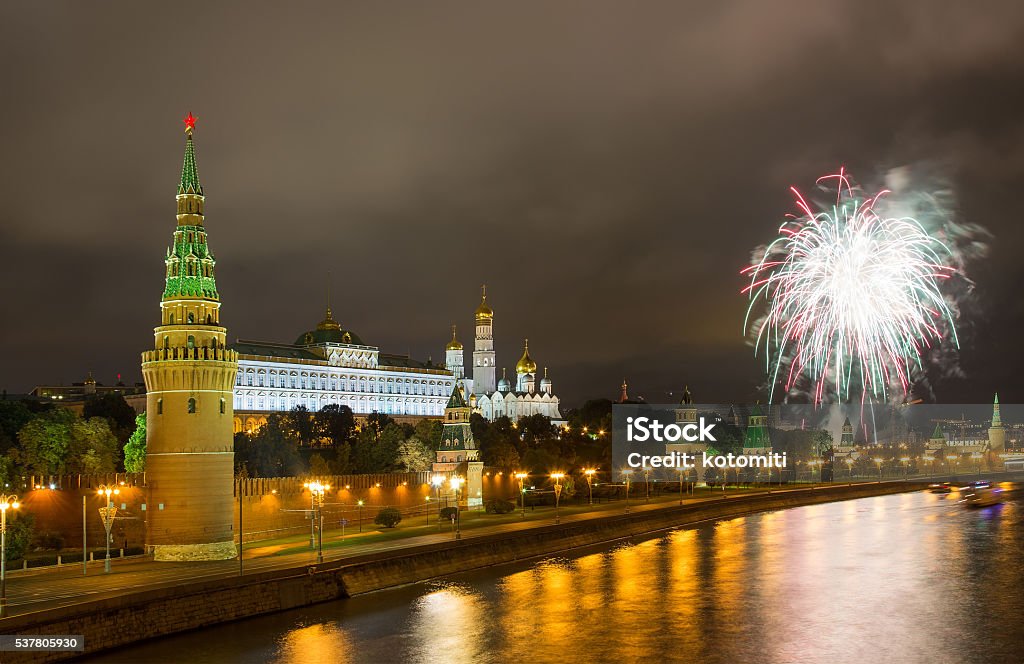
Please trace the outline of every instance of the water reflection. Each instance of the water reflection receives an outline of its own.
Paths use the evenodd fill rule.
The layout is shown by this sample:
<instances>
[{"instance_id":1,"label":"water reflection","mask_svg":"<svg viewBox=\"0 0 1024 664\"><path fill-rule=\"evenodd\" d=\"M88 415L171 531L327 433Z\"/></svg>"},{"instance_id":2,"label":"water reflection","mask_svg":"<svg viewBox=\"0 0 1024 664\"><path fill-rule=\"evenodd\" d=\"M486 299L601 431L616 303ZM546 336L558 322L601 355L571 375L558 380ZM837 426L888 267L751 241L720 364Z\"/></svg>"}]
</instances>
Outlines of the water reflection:
<instances>
[{"instance_id":1,"label":"water reflection","mask_svg":"<svg viewBox=\"0 0 1024 664\"><path fill-rule=\"evenodd\" d=\"M444 583L416 586L257 619L155 642L103 658L107 661L180 661L186 652L188 661L379 662L637 661L642 655L668 661L849 662L1021 661L1024 574L1018 560L1024 544L1019 502L974 511L957 506L955 497L916 493L800 508L675 531L657 539L610 546L607 550L460 575Z\"/></svg>"}]
</instances>

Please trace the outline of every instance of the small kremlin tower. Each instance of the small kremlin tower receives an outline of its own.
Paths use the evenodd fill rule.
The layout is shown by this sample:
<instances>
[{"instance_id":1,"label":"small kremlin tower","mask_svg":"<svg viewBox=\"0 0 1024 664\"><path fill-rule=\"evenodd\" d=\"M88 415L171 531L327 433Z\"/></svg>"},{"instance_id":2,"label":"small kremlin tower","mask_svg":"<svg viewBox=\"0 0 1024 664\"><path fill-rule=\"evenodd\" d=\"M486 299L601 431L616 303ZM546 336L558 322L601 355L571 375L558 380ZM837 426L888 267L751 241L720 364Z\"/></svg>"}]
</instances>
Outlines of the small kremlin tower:
<instances>
[{"instance_id":1,"label":"small kremlin tower","mask_svg":"<svg viewBox=\"0 0 1024 664\"><path fill-rule=\"evenodd\" d=\"M482 475L483 467L470 425L471 408L465 399L460 385L457 380L446 406L441 436L432 470L437 473L446 472L462 476L465 480L465 486L461 495L461 504L468 506L477 506L482 504Z\"/></svg>"},{"instance_id":2,"label":"small kremlin tower","mask_svg":"<svg viewBox=\"0 0 1024 664\"><path fill-rule=\"evenodd\" d=\"M226 330L219 321L220 300L214 277L215 259L208 246L204 220L204 195L198 176L193 143L195 119L190 113L185 120L186 137L183 168L177 194L177 225L165 259L165 287L161 302L161 324L155 328L155 348L142 353L142 370L147 390L147 481L149 489L147 504L148 538L156 560L215 560L236 557L233 529L233 387L237 371L237 353L226 348Z\"/></svg>"}]
</instances>

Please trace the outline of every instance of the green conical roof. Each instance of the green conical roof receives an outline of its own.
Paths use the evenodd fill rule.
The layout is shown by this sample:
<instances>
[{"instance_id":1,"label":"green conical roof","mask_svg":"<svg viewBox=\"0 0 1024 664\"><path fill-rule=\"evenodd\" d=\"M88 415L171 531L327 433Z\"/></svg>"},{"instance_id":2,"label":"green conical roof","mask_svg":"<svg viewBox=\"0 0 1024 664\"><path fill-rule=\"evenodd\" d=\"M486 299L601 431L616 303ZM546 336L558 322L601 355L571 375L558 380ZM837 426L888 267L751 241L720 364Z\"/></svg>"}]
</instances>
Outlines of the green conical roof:
<instances>
[{"instance_id":1,"label":"green conical roof","mask_svg":"<svg viewBox=\"0 0 1024 664\"><path fill-rule=\"evenodd\" d=\"M194 194L203 195L203 191L199 179L195 156L191 130L188 130L187 135L181 178L178 190L178 194Z\"/></svg>"},{"instance_id":2,"label":"green conical roof","mask_svg":"<svg viewBox=\"0 0 1024 664\"><path fill-rule=\"evenodd\" d=\"M454 386L453 391L446 405L446 409L459 408L467 408L468 406L465 400L460 386L457 381Z\"/></svg>"},{"instance_id":3,"label":"green conical roof","mask_svg":"<svg viewBox=\"0 0 1024 664\"><path fill-rule=\"evenodd\" d=\"M937 423L932 435L932 439L944 439L945 437L943 430L942 432L941 424Z\"/></svg>"}]
</instances>

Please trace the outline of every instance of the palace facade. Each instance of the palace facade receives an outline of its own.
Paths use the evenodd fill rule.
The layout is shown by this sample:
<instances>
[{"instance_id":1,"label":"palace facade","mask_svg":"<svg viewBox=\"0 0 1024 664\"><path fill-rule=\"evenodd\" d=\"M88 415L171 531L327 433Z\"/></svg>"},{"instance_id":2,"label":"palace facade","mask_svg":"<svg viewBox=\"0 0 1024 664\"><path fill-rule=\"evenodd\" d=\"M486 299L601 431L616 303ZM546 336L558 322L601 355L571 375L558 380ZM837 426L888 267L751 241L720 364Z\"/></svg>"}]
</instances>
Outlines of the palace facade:
<instances>
[{"instance_id":1,"label":"palace facade","mask_svg":"<svg viewBox=\"0 0 1024 664\"><path fill-rule=\"evenodd\" d=\"M414 360L407 356L382 353L378 347L366 344L353 331L344 329L334 318L328 305L325 317L314 329L303 333L291 344L239 340L230 346L238 353L239 366L234 391L235 431L253 431L263 425L271 412L287 411L302 405L313 413L328 405L348 406L357 417L377 412L399 419L441 418L456 379L445 366Z\"/></svg>"}]
</instances>

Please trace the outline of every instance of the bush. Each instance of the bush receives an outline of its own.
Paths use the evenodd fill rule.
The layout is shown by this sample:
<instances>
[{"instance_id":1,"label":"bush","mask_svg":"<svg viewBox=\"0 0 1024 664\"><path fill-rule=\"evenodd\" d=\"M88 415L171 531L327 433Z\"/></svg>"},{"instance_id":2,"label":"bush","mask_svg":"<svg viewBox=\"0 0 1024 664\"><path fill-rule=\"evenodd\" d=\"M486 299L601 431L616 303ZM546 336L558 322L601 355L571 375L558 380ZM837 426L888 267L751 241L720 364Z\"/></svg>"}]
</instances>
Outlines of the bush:
<instances>
[{"instance_id":1,"label":"bush","mask_svg":"<svg viewBox=\"0 0 1024 664\"><path fill-rule=\"evenodd\" d=\"M485 509L487 513L496 514L506 514L515 510L516 506L513 502L501 499L491 499L485 505Z\"/></svg>"},{"instance_id":2,"label":"bush","mask_svg":"<svg viewBox=\"0 0 1024 664\"><path fill-rule=\"evenodd\" d=\"M8 561L16 560L22 558L27 550L31 541L34 521L34 517L29 513L19 515L15 521L8 520L6 538L6 557Z\"/></svg>"},{"instance_id":3,"label":"bush","mask_svg":"<svg viewBox=\"0 0 1024 664\"><path fill-rule=\"evenodd\" d=\"M394 507L385 507L379 511L374 520L374 524L389 528L394 528L402 519L400 511Z\"/></svg>"},{"instance_id":4,"label":"bush","mask_svg":"<svg viewBox=\"0 0 1024 664\"><path fill-rule=\"evenodd\" d=\"M458 507L451 506L442 508L439 512L439 519L444 520L451 521L458 517Z\"/></svg>"}]
</instances>

